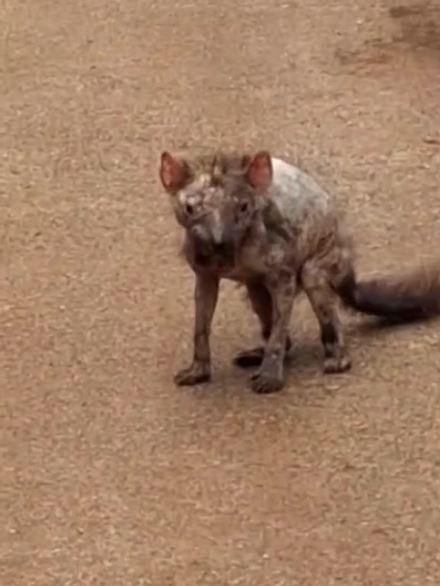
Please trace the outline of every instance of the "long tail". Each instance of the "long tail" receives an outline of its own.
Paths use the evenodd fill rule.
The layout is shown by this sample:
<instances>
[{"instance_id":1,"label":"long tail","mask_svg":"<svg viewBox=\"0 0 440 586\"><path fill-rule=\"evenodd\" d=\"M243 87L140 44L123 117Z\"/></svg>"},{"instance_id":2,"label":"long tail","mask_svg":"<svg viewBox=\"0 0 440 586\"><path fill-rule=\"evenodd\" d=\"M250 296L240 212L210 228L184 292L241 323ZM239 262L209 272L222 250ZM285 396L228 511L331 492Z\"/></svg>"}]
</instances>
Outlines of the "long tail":
<instances>
[{"instance_id":1,"label":"long tail","mask_svg":"<svg viewBox=\"0 0 440 586\"><path fill-rule=\"evenodd\" d=\"M353 270L339 282L334 287L342 300L348 307L363 313L380 317L392 322L408 322L428 319L440 315L440 266L433 266L429 268L419 267L405 275L399 277L383 278L361 281L357 280Z\"/></svg>"}]
</instances>

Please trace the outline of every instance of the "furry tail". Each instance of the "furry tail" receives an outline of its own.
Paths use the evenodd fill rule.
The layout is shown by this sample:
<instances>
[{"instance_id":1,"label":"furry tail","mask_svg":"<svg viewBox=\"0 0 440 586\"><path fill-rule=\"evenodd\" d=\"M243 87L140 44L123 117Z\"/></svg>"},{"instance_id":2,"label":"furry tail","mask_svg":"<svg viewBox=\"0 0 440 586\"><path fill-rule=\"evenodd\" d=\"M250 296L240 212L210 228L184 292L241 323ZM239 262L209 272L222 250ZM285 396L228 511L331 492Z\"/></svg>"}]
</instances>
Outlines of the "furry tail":
<instances>
[{"instance_id":1,"label":"furry tail","mask_svg":"<svg viewBox=\"0 0 440 586\"><path fill-rule=\"evenodd\" d=\"M399 278L386 278L362 281L357 280L354 271L345 276L342 281L337 284L335 288L345 305L359 312L380 317L392 322L406 322L424 320L440 315L440 266L427 268L420 267Z\"/></svg>"}]
</instances>

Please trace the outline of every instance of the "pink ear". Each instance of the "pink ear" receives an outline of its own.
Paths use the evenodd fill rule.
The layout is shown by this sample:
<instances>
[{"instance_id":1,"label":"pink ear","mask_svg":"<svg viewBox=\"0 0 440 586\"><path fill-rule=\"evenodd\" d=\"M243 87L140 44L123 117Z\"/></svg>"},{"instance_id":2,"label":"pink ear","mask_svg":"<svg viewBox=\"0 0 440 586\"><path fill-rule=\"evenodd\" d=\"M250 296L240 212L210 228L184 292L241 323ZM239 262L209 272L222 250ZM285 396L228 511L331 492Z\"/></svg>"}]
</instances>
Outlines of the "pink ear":
<instances>
[{"instance_id":1,"label":"pink ear","mask_svg":"<svg viewBox=\"0 0 440 586\"><path fill-rule=\"evenodd\" d=\"M269 153L265 151L258 152L251 160L246 175L248 182L256 189L263 191L269 187L272 181L272 177L273 173L272 168L271 158Z\"/></svg>"},{"instance_id":2,"label":"pink ear","mask_svg":"<svg viewBox=\"0 0 440 586\"><path fill-rule=\"evenodd\" d=\"M184 186L189 177L189 169L187 163L183 160L174 157L166 151L161 154L160 178L164 187L169 193L174 194Z\"/></svg>"}]
</instances>

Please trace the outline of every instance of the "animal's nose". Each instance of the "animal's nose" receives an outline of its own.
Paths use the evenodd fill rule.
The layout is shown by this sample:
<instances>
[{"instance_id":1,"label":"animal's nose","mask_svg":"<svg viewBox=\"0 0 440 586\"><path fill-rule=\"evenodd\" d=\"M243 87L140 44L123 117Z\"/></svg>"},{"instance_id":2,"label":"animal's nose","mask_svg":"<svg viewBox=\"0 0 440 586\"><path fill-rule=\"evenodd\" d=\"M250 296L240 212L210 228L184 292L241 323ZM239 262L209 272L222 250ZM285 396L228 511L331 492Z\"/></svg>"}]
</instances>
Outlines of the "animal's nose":
<instances>
[{"instance_id":1,"label":"animal's nose","mask_svg":"<svg viewBox=\"0 0 440 586\"><path fill-rule=\"evenodd\" d=\"M222 241L221 242L215 243L213 245L213 249L215 253L221 255L226 253L228 249L228 247L226 243Z\"/></svg>"},{"instance_id":2,"label":"animal's nose","mask_svg":"<svg viewBox=\"0 0 440 586\"><path fill-rule=\"evenodd\" d=\"M196 226L192 227L191 232L192 237L197 244L202 245L206 245L210 244L210 240L209 236L204 228L196 224Z\"/></svg>"}]
</instances>

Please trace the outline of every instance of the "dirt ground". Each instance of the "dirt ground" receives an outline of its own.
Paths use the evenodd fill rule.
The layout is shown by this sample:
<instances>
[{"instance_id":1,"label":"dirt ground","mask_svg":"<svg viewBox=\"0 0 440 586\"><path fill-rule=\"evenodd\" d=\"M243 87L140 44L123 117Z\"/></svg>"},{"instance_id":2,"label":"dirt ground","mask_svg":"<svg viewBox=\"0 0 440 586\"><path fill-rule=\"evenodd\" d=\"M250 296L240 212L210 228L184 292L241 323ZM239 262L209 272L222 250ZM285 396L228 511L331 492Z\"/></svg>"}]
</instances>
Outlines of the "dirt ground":
<instances>
[{"instance_id":1,"label":"dirt ground","mask_svg":"<svg viewBox=\"0 0 440 586\"><path fill-rule=\"evenodd\" d=\"M1 102L0 426L0 583L5 586L170 586L361 586L439 584L440 468L439 329L435 323L380 332L366 320L344 316L354 365L351 374L324 377L316 325L306 304L299 301L292 323L297 347L284 392L270 397L255 396L247 387L247 375L231 365L233 353L253 343L258 324L235 287L225 283L213 333L214 381L203 389L177 389L171 375L191 358L192 274L176 256L179 237L156 175L160 150L195 146L264 147L299 162L340 200L357 240L361 272L396 270L405 263L434 258L440 248L440 8L437 0L266 1L162 0L3 0L0 9Z\"/></svg>"}]
</instances>

